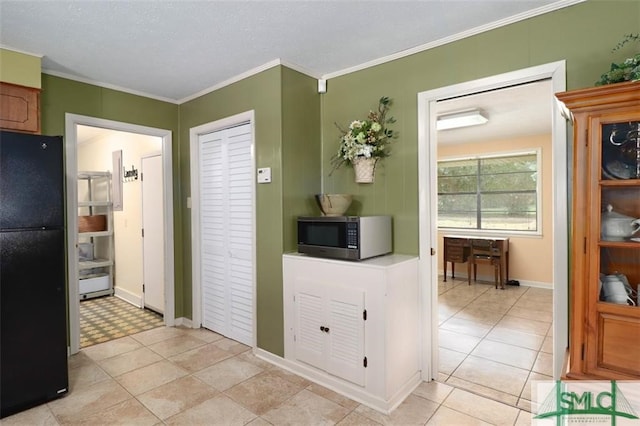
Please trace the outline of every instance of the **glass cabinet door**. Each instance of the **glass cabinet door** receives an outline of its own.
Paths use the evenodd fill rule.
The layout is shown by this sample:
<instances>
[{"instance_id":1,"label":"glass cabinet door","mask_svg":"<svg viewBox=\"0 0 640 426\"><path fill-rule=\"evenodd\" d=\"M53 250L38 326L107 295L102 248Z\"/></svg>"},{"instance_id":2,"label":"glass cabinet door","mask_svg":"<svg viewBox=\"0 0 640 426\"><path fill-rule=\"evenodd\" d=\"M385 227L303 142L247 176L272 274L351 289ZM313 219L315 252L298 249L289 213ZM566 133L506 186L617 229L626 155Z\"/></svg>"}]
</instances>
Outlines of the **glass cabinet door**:
<instances>
[{"instance_id":1,"label":"glass cabinet door","mask_svg":"<svg viewBox=\"0 0 640 426\"><path fill-rule=\"evenodd\" d=\"M599 125L592 130L597 130L599 143L595 148L597 154L591 160L600 163L591 170L600 170L600 175L592 181L594 198L591 208L599 210L599 215L592 215L594 220L590 225L599 227L598 249L599 253L598 292L597 300L601 303L637 308L640 283L640 114L634 114L621 121L608 122L603 118L596 119L591 123Z\"/></svg>"}]
</instances>

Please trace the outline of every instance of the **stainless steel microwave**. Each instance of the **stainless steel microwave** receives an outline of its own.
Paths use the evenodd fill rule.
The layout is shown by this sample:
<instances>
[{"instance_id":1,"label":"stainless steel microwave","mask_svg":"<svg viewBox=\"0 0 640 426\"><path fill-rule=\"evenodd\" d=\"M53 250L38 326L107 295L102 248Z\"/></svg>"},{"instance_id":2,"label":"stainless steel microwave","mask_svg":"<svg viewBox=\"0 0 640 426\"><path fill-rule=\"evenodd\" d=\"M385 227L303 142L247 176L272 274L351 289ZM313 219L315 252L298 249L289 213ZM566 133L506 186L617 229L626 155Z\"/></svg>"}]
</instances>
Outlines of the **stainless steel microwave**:
<instances>
[{"instance_id":1,"label":"stainless steel microwave","mask_svg":"<svg viewBox=\"0 0 640 426\"><path fill-rule=\"evenodd\" d=\"M323 216L319 217L298 217L297 224L298 246L298 252L313 256L349 260L361 260L390 253L392 249L392 223L391 216Z\"/></svg>"}]
</instances>

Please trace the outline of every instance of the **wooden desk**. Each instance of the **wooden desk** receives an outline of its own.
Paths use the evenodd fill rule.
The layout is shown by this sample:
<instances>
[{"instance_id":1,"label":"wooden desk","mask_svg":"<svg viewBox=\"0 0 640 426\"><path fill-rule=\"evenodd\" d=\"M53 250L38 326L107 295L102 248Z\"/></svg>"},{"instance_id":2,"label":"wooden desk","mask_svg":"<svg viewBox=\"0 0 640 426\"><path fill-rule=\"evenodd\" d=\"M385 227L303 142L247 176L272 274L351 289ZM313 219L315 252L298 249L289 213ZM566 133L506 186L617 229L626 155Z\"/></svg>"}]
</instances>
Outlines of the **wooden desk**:
<instances>
[{"instance_id":1,"label":"wooden desk","mask_svg":"<svg viewBox=\"0 0 640 426\"><path fill-rule=\"evenodd\" d=\"M501 286L509 280L509 237L487 237L455 235L444 235L444 251L443 255L444 271L444 280L446 283L447 273L447 263L451 261L452 267L452 273L451 277L455 279L455 263L463 263L467 262L470 250L470 239L488 239L496 241L500 256L501 262L502 279Z\"/></svg>"}]
</instances>

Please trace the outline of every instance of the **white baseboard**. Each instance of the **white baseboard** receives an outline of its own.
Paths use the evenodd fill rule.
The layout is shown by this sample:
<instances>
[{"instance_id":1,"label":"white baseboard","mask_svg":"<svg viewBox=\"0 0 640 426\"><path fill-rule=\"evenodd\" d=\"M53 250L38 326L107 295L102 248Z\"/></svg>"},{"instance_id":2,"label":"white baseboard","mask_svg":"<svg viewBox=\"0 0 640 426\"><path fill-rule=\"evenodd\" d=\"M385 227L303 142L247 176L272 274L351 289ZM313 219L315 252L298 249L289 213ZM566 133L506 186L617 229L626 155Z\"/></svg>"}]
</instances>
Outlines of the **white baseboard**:
<instances>
[{"instance_id":1,"label":"white baseboard","mask_svg":"<svg viewBox=\"0 0 640 426\"><path fill-rule=\"evenodd\" d=\"M259 348L254 348L253 352L255 356L261 359L309 380L347 397L379 412L388 415L410 395L422 381L421 376L419 371L394 395L387 401L384 400L367 392L364 388L347 383L340 379L319 371L303 364L288 360Z\"/></svg>"},{"instance_id":2,"label":"white baseboard","mask_svg":"<svg viewBox=\"0 0 640 426\"><path fill-rule=\"evenodd\" d=\"M116 286L115 289L114 295L119 298L139 308L143 307L142 306L142 300L141 296L139 296L129 291L123 289Z\"/></svg>"},{"instance_id":3,"label":"white baseboard","mask_svg":"<svg viewBox=\"0 0 640 426\"><path fill-rule=\"evenodd\" d=\"M521 286L549 289L552 290L554 285L551 283L518 279L510 276L510 279L516 279L519 281ZM489 282L493 283L495 279L493 275L486 275L478 274L478 281ZM463 280L467 281L468 277L465 270L460 273L456 272L455 280ZM448 271L447 279L451 279L451 271ZM443 276L443 271L439 269L439 276Z\"/></svg>"},{"instance_id":4,"label":"white baseboard","mask_svg":"<svg viewBox=\"0 0 640 426\"><path fill-rule=\"evenodd\" d=\"M525 286L537 288L541 288L546 289L553 290L553 284L551 283L540 282L536 281L532 281L520 280L520 285Z\"/></svg>"},{"instance_id":5,"label":"white baseboard","mask_svg":"<svg viewBox=\"0 0 640 426\"><path fill-rule=\"evenodd\" d=\"M174 322L174 326L182 326L188 328L193 328L193 325L192 320L184 317L178 317L180 318L176 318Z\"/></svg>"}]
</instances>

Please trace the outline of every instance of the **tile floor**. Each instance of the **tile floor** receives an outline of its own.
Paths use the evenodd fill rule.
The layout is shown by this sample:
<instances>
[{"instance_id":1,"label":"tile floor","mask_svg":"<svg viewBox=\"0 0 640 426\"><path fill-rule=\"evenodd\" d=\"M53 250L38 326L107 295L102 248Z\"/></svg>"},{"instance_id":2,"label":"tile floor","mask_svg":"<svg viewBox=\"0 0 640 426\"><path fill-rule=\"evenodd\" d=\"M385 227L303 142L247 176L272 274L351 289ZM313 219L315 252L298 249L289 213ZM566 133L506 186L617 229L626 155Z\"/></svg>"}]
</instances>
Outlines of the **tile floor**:
<instances>
[{"instance_id":1,"label":"tile floor","mask_svg":"<svg viewBox=\"0 0 640 426\"><path fill-rule=\"evenodd\" d=\"M164 323L162 315L147 309L141 309L116 296L105 296L97 298L84 300L79 303L80 336L80 349L96 344L112 340L162 326Z\"/></svg>"},{"instance_id":2,"label":"tile floor","mask_svg":"<svg viewBox=\"0 0 640 426\"><path fill-rule=\"evenodd\" d=\"M505 290L495 289L493 283L479 282L469 285L466 279L448 279L445 283L440 276L439 289L439 374L438 381L462 389L529 411L531 407L531 380L552 380L552 290L520 286L506 286Z\"/></svg>"},{"instance_id":3,"label":"tile floor","mask_svg":"<svg viewBox=\"0 0 640 426\"><path fill-rule=\"evenodd\" d=\"M255 357L248 347L203 329L171 328L161 327L86 348L70 358L70 393L65 397L4 419L2 425L222 425L379 425L513 425L530 424L527 383L531 378L548 374L550 354L550 315L546 306L550 296L544 290L522 287L499 291L488 285L476 284L469 288L462 280L440 284L441 302L440 382L423 383L390 415L384 415Z\"/></svg>"}]
</instances>

